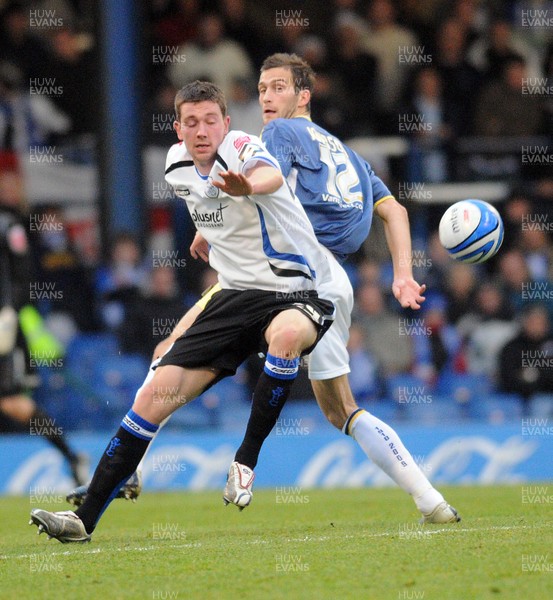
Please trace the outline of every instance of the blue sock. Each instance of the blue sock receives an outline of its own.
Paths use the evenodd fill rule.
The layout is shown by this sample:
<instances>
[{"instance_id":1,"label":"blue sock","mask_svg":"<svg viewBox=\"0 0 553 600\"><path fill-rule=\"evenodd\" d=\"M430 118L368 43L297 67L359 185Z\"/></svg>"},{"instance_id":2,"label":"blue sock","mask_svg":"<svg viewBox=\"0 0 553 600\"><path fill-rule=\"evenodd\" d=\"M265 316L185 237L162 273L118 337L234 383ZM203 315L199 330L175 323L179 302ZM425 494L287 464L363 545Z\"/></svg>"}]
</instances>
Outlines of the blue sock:
<instances>
[{"instance_id":1,"label":"blue sock","mask_svg":"<svg viewBox=\"0 0 553 600\"><path fill-rule=\"evenodd\" d=\"M235 456L235 461L254 469L263 443L273 428L289 395L291 387L298 373L300 358L288 359L282 359L267 353L264 370L259 379L254 392L250 417L244 439Z\"/></svg>"},{"instance_id":2,"label":"blue sock","mask_svg":"<svg viewBox=\"0 0 553 600\"><path fill-rule=\"evenodd\" d=\"M131 409L123 419L117 432L106 448L97 466L92 480L89 486L85 501L75 512L81 518L88 533L92 533L99 519L109 504L117 494L120 488L134 472L141 459L159 427L147 421L138 415Z\"/></svg>"}]
</instances>

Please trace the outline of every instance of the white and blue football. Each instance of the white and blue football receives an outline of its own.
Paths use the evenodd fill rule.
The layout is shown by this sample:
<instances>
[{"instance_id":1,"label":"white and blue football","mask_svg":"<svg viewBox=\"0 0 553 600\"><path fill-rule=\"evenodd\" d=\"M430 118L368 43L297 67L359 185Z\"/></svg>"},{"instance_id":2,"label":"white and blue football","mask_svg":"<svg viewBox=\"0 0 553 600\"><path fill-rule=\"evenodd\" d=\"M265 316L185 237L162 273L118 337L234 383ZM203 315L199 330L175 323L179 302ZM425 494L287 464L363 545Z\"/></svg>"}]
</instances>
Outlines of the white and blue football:
<instances>
[{"instance_id":1,"label":"white and blue football","mask_svg":"<svg viewBox=\"0 0 553 600\"><path fill-rule=\"evenodd\" d=\"M487 260L497 253L503 241L504 231L503 223L500 215L494 207L485 201L471 199L457 202L449 207L441 218L439 226L439 238L442 245L455 260L468 263L481 263Z\"/></svg>"}]
</instances>

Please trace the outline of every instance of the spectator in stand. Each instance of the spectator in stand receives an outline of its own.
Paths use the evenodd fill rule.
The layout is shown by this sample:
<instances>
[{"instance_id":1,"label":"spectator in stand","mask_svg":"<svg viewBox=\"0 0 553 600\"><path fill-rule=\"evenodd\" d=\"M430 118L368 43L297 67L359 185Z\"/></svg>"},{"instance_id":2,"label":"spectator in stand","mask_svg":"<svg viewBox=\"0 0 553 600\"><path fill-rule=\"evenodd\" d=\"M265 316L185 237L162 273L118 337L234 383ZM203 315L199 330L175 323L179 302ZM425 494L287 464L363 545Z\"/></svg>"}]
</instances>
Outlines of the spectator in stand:
<instances>
[{"instance_id":1,"label":"spectator in stand","mask_svg":"<svg viewBox=\"0 0 553 600\"><path fill-rule=\"evenodd\" d=\"M334 68L340 79L342 88L347 89L346 104L346 113L355 116L347 121L346 136L369 135L374 132L374 126L375 112L366 108L374 106L376 97L378 69L376 58L364 49L362 37L365 28L362 19L350 13L344 13L338 17L335 26L335 50L332 54L334 61Z\"/></svg>"},{"instance_id":2,"label":"spectator in stand","mask_svg":"<svg viewBox=\"0 0 553 600\"><path fill-rule=\"evenodd\" d=\"M26 2L2 3L4 8L0 16L0 55L2 59L18 66L26 83L32 78L41 76L40 67L48 56L48 50L44 43L34 34L30 27L29 10Z\"/></svg>"},{"instance_id":3,"label":"spectator in stand","mask_svg":"<svg viewBox=\"0 0 553 600\"><path fill-rule=\"evenodd\" d=\"M533 282L523 254L520 249L514 248L506 252L501 252L498 258L500 282L503 288L503 293L504 297L509 304L510 309L516 312L521 311L524 306L535 300L534 298L528 297L528 292L532 286Z\"/></svg>"},{"instance_id":4,"label":"spectator in stand","mask_svg":"<svg viewBox=\"0 0 553 600\"><path fill-rule=\"evenodd\" d=\"M200 15L200 4L199 0L169 0L169 2L158 3L154 2L149 3L152 42L152 46L157 45L177 46L190 42L196 38L198 29L198 22Z\"/></svg>"},{"instance_id":5,"label":"spectator in stand","mask_svg":"<svg viewBox=\"0 0 553 600\"><path fill-rule=\"evenodd\" d=\"M100 101L97 69L98 61L95 55L92 37L69 27L55 28L51 34L51 46L52 52L41 73L43 78L54 79L56 87L60 87L61 93L50 97L60 111L69 117L71 121L71 135L79 137L78 142L84 142L86 138L81 137L97 132L99 121L98 105Z\"/></svg>"},{"instance_id":6,"label":"spectator in stand","mask_svg":"<svg viewBox=\"0 0 553 600\"><path fill-rule=\"evenodd\" d=\"M359 0L333 0L332 5L333 3L332 9L337 17L338 16L344 13L356 13L358 8Z\"/></svg>"},{"instance_id":7,"label":"spectator in stand","mask_svg":"<svg viewBox=\"0 0 553 600\"><path fill-rule=\"evenodd\" d=\"M328 55L327 46L323 38L312 34L304 34L299 39L294 49L295 53L300 56L309 63L317 74L318 75L322 71L328 71L329 53Z\"/></svg>"},{"instance_id":8,"label":"spectator in stand","mask_svg":"<svg viewBox=\"0 0 553 600\"><path fill-rule=\"evenodd\" d=\"M31 146L43 146L49 143L55 142L57 138L69 132L71 128L71 121L64 113L57 109L53 101L44 94L29 94L29 87L25 88L22 73L14 64L3 61L0 65L0 149L15 152L27 160Z\"/></svg>"},{"instance_id":9,"label":"spectator in stand","mask_svg":"<svg viewBox=\"0 0 553 600\"><path fill-rule=\"evenodd\" d=\"M228 111L231 116L232 128L236 130L241 130L254 135L260 135L263 128L263 122L262 115L259 110L256 86L253 80L242 78L238 78L232 81L231 92L227 99L228 107Z\"/></svg>"},{"instance_id":10,"label":"spectator in stand","mask_svg":"<svg viewBox=\"0 0 553 600\"><path fill-rule=\"evenodd\" d=\"M345 111L346 100L335 75L330 70L317 72L317 79L315 80L314 95L311 101L311 113L313 120L326 130L340 138L344 138L347 134L349 127L349 113Z\"/></svg>"},{"instance_id":11,"label":"spectator in stand","mask_svg":"<svg viewBox=\"0 0 553 600\"><path fill-rule=\"evenodd\" d=\"M526 307L521 317L521 324L520 333L505 345L500 354L500 376L499 380L501 391L518 394L522 397L526 407L533 394L540 393L553 393L553 342L547 308L540 304L534 304Z\"/></svg>"},{"instance_id":12,"label":"spectator in stand","mask_svg":"<svg viewBox=\"0 0 553 600\"><path fill-rule=\"evenodd\" d=\"M481 35L467 50L468 61L484 76L485 80L489 81L500 78L506 67L513 59L522 59L527 66L528 76L533 77L539 76L540 69L538 56L525 42L515 36L509 22L503 19L498 19L491 23L488 30Z\"/></svg>"},{"instance_id":13,"label":"spectator in stand","mask_svg":"<svg viewBox=\"0 0 553 600\"><path fill-rule=\"evenodd\" d=\"M550 239L542 227L543 223L538 223L538 227L533 227L529 226L523 227L521 232L520 247L524 255L530 274L531 279L535 281L545 281L552 279L553 269L553 247ZM539 211L536 215L540 215Z\"/></svg>"},{"instance_id":14,"label":"spectator in stand","mask_svg":"<svg viewBox=\"0 0 553 600\"><path fill-rule=\"evenodd\" d=\"M480 2L477 0L456 0L451 14L452 18L458 23L465 33L466 40L465 43L465 49L479 38L483 34L485 21L487 21L486 16L483 12L488 8L485 3Z\"/></svg>"},{"instance_id":15,"label":"spectator in stand","mask_svg":"<svg viewBox=\"0 0 553 600\"><path fill-rule=\"evenodd\" d=\"M224 26L227 37L242 45L253 62L256 70L260 68L265 57L282 50L268 35L264 35L261 25L263 22L261 16L258 16L260 22L257 22L253 14L252 6L247 6L246 0L219 0L220 12L224 22Z\"/></svg>"},{"instance_id":16,"label":"spectator in stand","mask_svg":"<svg viewBox=\"0 0 553 600\"><path fill-rule=\"evenodd\" d=\"M147 273L141 262L141 253L137 242L133 235L128 233L118 233L111 244L110 260L109 264L98 269L96 276L96 295L101 320L104 326L114 331L119 328L125 319L130 308L137 299L140 287L145 281Z\"/></svg>"},{"instance_id":17,"label":"spectator in stand","mask_svg":"<svg viewBox=\"0 0 553 600\"><path fill-rule=\"evenodd\" d=\"M403 91L410 68L410 63L400 61L400 55L406 47L413 49L417 44L417 39L413 33L396 22L396 15L393 3L389 0L373 0L369 6L367 14L370 28L363 42L367 52L376 57L378 66L377 94L378 92L377 109L380 113L379 125L383 126L381 133L392 134L397 134L397 108L402 96Z\"/></svg>"},{"instance_id":18,"label":"spectator in stand","mask_svg":"<svg viewBox=\"0 0 553 600\"><path fill-rule=\"evenodd\" d=\"M454 371L458 369L457 359L461 349L461 341L455 327L447 321L446 309L447 303L442 294L430 292L423 308L424 320L424 325L427 330L426 335L413 335L414 356L413 373L430 385L434 385L439 375L445 370Z\"/></svg>"},{"instance_id":19,"label":"spectator in stand","mask_svg":"<svg viewBox=\"0 0 553 600\"><path fill-rule=\"evenodd\" d=\"M450 0L425 0L423 3L418 0L403 0L399 6L401 21L415 34L417 38L425 41L432 39L440 21L444 16L445 7L450 7ZM434 47L430 51L434 53Z\"/></svg>"},{"instance_id":20,"label":"spectator in stand","mask_svg":"<svg viewBox=\"0 0 553 600\"><path fill-rule=\"evenodd\" d=\"M146 100L146 104L143 140L145 145L153 145L166 147L175 143L174 120L174 98L177 90L167 78L163 77L154 89L153 97L149 96Z\"/></svg>"},{"instance_id":21,"label":"spectator in stand","mask_svg":"<svg viewBox=\"0 0 553 600\"><path fill-rule=\"evenodd\" d=\"M466 339L466 355L468 372L478 375L485 375L491 381L496 381L498 376L499 356L501 350L508 340L512 339L517 331L517 325L512 319L512 312L503 298L500 287L490 282L483 282L476 292L474 309L459 321L457 328L460 335Z\"/></svg>"},{"instance_id":22,"label":"spectator in stand","mask_svg":"<svg viewBox=\"0 0 553 600\"><path fill-rule=\"evenodd\" d=\"M539 100L535 95L522 95L523 79L528 77L525 61L520 57L511 57L502 62L502 75L500 79L488 82L483 89L476 106L473 133L480 136L531 136L539 133L541 114Z\"/></svg>"},{"instance_id":23,"label":"spectator in stand","mask_svg":"<svg viewBox=\"0 0 553 600\"><path fill-rule=\"evenodd\" d=\"M302 38L309 33L309 28L306 22L297 19L292 23L290 23L285 26L277 25L278 35L278 44L281 50L289 53L293 53L299 45Z\"/></svg>"},{"instance_id":24,"label":"spectator in stand","mask_svg":"<svg viewBox=\"0 0 553 600\"><path fill-rule=\"evenodd\" d=\"M386 307L384 296L380 285L372 283L365 283L358 288L353 314L356 322L363 330L366 348L377 362L379 370L386 376L409 372L414 362L412 336L402 333L400 325L400 318Z\"/></svg>"},{"instance_id":25,"label":"spectator in stand","mask_svg":"<svg viewBox=\"0 0 553 600\"><path fill-rule=\"evenodd\" d=\"M459 20L449 19L438 28L437 37L435 63L442 80L442 92L446 106L455 106L456 110L455 118L448 120L456 136L467 134L467 124L472 122L473 117L474 103L472 99L476 97L481 84L479 73L466 59L465 52L467 35L465 27Z\"/></svg>"},{"instance_id":26,"label":"spectator in stand","mask_svg":"<svg viewBox=\"0 0 553 600\"><path fill-rule=\"evenodd\" d=\"M71 238L63 208L56 205L47 205L34 211L34 219L30 237L37 280L50 287L52 293L42 294L43 298L36 301L43 314L67 320L68 331L76 329L83 331L95 330L97 325L91 314L81 308L88 305L93 294L93 286L90 270L86 268Z\"/></svg>"},{"instance_id":27,"label":"spectator in stand","mask_svg":"<svg viewBox=\"0 0 553 600\"><path fill-rule=\"evenodd\" d=\"M186 83L199 78L208 80L221 87L225 95L230 95L233 81L237 78L253 78L254 74L251 61L242 45L225 36L223 21L219 15L213 13L205 14L200 18L197 39L179 47L178 54L185 55L187 59L183 62L174 62L169 65L168 76L175 87L179 89Z\"/></svg>"},{"instance_id":28,"label":"spectator in stand","mask_svg":"<svg viewBox=\"0 0 553 600\"><path fill-rule=\"evenodd\" d=\"M460 318L472 309L474 294L477 284L476 270L474 266L462 263L452 263L446 276L446 286L445 293L448 305L447 312L447 317L449 322L456 325Z\"/></svg>"},{"instance_id":29,"label":"spectator in stand","mask_svg":"<svg viewBox=\"0 0 553 600\"><path fill-rule=\"evenodd\" d=\"M121 349L126 352L139 353L150 359L158 343L165 339L174 326L185 309L184 303L178 289L174 271L172 267L158 267L153 269L149 277L147 289L142 289L130 305L119 332L121 343Z\"/></svg>"},{"instance_id":30,"label":"spectator in stand","mask_svg":"<svg viewBox=\"0 0 553 600\"><path fill-rule=\"evenodd\" d=\"M409 156L411 181L442 182L448 180L448 163L447 148L454 129L457 125L459 118L456 104L447 107L443 95L443 86L439 73L435 67L425 66L420 69L415 76L413 92L408 95L412 98L409 113L421 119L421 127L415 129L411 135L411 140ZM450 126L451 121L455 123L454 127Z\"/></svg>"},{"instance_id":31,"label":"spectator in stand","mask_svg":"<svg viewBox=\"0 0 553 600\"><path fill-rule=\"evenodd\" d=\"M514 190L507 199L501 212L504 225L504 238L501 250L503 253L512 248L519 248L521 235L525 222L529 222L532 215L534 215L534 209L531 201L524 190Z\"/></svg>"}]
</instances>

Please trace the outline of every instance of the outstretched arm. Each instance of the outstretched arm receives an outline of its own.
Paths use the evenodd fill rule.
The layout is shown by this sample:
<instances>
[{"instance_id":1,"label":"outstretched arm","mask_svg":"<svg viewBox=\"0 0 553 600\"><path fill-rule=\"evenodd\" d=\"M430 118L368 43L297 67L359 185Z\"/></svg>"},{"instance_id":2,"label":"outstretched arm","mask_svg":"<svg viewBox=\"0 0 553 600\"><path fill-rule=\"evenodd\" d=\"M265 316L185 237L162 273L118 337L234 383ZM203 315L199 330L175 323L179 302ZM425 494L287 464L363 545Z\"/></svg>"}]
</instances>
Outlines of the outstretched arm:
<instances>
[{"instance_id":1,"label":"outstretched arm","mask_svg":"<svg viewBox=\"0 0 553 600\"><path fill-rule=\"evenodd\" d=\"M273 193L280 188L284 181L281 173L278 169L267 164L260 162L247 171L247 175L230 171L222 172L218 174L223 180L223 184L214 180L213 185L232 196L264 195Z\"/></svg>"},{"instance_id":2,"label":"outstretched arm","mask_svg":"<svg viewBox=\"0 0 553 600\"><path fill-rule=\"evenodd\" d=\"M394 277L392 288L393 294L403 308L419 309L421 304L425 299L423 295L426 289L426 285L420 285L414 280L412 270L411 238L407 210L392 197L381 202L375 209L375 213L383 220L387 243L392 257Z\"/></svg>"}]
</instances>

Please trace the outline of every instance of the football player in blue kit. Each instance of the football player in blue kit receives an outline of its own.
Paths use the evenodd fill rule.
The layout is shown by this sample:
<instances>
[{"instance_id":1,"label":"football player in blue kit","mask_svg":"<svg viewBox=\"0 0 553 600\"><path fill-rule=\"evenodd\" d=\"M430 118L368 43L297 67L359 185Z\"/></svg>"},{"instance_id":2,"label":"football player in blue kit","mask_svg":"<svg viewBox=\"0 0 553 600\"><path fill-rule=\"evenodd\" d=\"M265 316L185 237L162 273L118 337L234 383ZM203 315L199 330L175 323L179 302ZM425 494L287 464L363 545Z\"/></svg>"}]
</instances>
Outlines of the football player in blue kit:
<instances>
[{"instance_id":1,"label":"football player in blue kit","mask_svg":"<svg viewBox=\"0 0 553 600\"><path fill-rule=\"evenodd\" d=\"M458 522L460 517L431 484L416 463L394 429L367 411L358 407L352 394L347 375L350 371L347 344L353 304L353 290L344 269L339 264L359 248L369 234L373 213L382 219L393 263L394 278L391 291L403 308L419 309L424 297L425 286L414 281L410 262L399 258L411 255L411 239L407 211L396 200L364 159L330 133L311 121L310 104L315 75L309 64L296 55L277 53L267 58L262 65L258 85L259 99L265 124L261 137L270 153L277 159L290 186L302 204L329 259L332 277L318 282L317 289L320 296L333 301L336 308L335 323L307 359L310 379L319 406L331 423L356 440L368 457L394 480L398 485L412 496L421 514L421 522L430 523ZM245 488L251 489L251 477L248 486L242 485L238 477L229 476L223 497L230 501L244 497ZM243 450L248 448L250 436L255 440L255 423L250 420L244 440L235 457L238 466L242 462ZM207 248L197 239L191 248L205 257ZM228 475L241 471L237 465Z\"/></svg>"}]
</instances>

